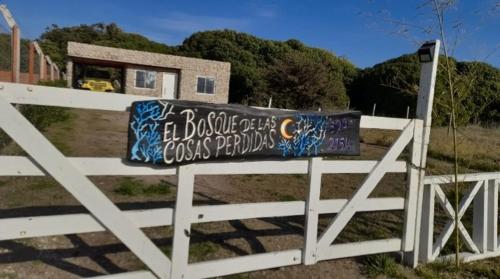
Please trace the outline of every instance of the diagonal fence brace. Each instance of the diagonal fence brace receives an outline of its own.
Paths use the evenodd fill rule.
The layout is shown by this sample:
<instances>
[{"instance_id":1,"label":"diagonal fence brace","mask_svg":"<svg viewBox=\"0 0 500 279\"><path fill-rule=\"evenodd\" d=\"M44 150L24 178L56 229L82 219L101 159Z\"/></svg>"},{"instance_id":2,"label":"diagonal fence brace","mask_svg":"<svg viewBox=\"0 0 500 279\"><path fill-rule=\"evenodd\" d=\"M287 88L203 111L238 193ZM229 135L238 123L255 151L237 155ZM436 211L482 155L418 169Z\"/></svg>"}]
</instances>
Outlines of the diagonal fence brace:
<instances>
[{"instance_id":1,"label":"diagonal fence brace","mask_svg":"<svg viewBox=\"0 0 500 279\"><path fill-rule=\"evenodd\" d=\"M342 209L336 216L328 228L322 234L318 242L318 251L321 256L330 246L354 215L361 204L371 193L387 171L387 166L395 161L413 137L415 121L413 119L405 128L386 154L381 161L379 161L372 171L364 181L361 186L350 200L346 203Z\"/></svg>"}]
</instances>

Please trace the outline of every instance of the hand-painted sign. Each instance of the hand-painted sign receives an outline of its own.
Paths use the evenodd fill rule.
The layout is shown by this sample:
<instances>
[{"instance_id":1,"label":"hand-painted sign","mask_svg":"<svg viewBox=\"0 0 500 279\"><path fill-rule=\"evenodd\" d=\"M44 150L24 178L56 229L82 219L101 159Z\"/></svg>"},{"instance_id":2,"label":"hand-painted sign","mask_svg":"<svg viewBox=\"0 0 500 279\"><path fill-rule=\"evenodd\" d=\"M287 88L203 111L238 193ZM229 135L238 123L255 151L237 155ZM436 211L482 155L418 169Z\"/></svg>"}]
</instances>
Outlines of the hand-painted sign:
<instances>
[{"instance_id":1,"label":"hand-painted sign","mask_svg":"<svg viewBox=\"0 0 500 279\"><path fill-rule=\"evenodd\" d=\"M128 159L132 161L168 165L181 164L204 160L270 157L290 158L329 155L359 155L359 134L360 112L350 112L334 114L315 112L286 111L273 109L259 109L238 105L226 104L222 105L188 101L170 100L135 101L131 109L128 136Z\"/></svg>"}]
</instances>

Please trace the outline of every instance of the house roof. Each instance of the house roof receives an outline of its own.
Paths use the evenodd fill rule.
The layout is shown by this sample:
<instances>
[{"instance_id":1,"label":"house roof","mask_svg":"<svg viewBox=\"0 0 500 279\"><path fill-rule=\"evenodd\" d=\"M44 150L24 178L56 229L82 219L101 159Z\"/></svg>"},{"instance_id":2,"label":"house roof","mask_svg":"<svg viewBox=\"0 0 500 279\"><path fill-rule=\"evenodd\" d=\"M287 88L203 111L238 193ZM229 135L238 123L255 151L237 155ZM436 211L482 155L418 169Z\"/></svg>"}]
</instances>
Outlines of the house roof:
<instances>
[{"instance_id":1,"label":"house roof","mask_svg":"<svg viewBox=\"0 0 500 279\"><path fill-rule=\"evenodd\" d=\"M226 67L230 69L230 63L225 62L187 57L156 53L101 46L74 42L68 42L67 55L72 58L79 58L83 60L98 62L112 62L109 64L131 64L158 67L181 69L188 69L195 70L198 68L204 68L209 67L222 68L219 70L227 70Z\"/></svg>"}]
</instances>

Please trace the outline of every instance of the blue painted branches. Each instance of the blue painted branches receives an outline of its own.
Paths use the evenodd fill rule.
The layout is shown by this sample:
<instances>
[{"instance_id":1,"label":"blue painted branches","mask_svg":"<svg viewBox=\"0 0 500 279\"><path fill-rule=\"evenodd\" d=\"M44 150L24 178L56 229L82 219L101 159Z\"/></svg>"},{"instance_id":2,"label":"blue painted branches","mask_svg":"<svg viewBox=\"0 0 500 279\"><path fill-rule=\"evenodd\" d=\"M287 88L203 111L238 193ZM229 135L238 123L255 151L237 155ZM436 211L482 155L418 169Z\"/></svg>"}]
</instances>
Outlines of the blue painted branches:
<instances>
[{"instance_id":1,"label":"blue painted branches","mask_svg":"<svg viewBox=\"0 0 500 279\"><path fill-rule=\"evenodd\" d=\"M283 139L277 146L279 150L281 150L283 157L291 155L295 157L318 155L319 149L325 138L326 132L327 116L311 115L296 115L298 120L295 124L295 129L293 132L293 138L289 139Z\"/></svg>"},{"instance_id":2,"label":"blue painted branches","mask_svg":"<svg viewBox=\"0 0 500 279\"><path fill-rule=\"evenodd\" d=\"M163 152L162 139L160 131L160 126L158 120L165 120L167 116L172 110L172 106L164 102L144 102L138 104L130 122L130 129L132 130L136 140L130 150L131 160L141 161L155 163L155 164L163 162Z\"/></svg>"}]
</instances>

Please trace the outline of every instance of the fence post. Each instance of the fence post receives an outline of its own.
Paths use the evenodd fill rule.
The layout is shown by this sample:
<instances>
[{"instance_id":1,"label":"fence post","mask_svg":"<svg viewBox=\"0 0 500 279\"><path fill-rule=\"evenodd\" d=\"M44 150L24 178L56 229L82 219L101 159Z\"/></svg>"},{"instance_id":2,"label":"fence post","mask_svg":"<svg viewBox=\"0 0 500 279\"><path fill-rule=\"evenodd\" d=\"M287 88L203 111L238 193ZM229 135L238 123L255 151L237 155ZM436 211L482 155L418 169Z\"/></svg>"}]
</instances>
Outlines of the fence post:
<instances>
[{"instance_id":1,"label":"fence post","mask_svg":"<svg viewBox=\"0 0 500 279\"><path fill-rule=\"evenodd\" d=\"M414 267L418 264L421 228L420 224L423 220L422 210L424 195L424 180L428 146L430 137L432 114L432 110L437 69L439 59L440 41L436 40L434 43L434 51L432 54L432 61L428 62L422 62L421 67L418 98L416 112L416 118L423 120L420 155L420 166L410 166L418 168L418 177L409 177L409 179L418 179L418 190L416 217L413 221L416 222L415 227L414 250L405 259L406 263ZM409 181L409 186L415 185L415 181ZM413 220L407 220L410 222Z\"/></svg>"},{"instance_id":2,"label":"fence post","mask_svg":"<svg viewBox=\"0 0 500 279\"><path fill-rule=\"evenodd\" d=\"M45 56L42 51L42 53L40 55L40 75L40 80L45 80L46 76L46 72L45 68L46 68Z\"/></svg>"},{"instance_id":3,"label":"fence post","mask_svg":"<svg viewBox=\"0 0 500 279\"><path fill-rule=\"evenodd\" d=\"M488 183L488 210L487 233L487 249L490 251L498 251L498 194L500 183L500 179L492 179L484 183Z\"/></svg>"},{"instance_id":4,"label":"fence post","mask_svg":"<svg viewBox=\"0 0 500 279\"><path fill-rule=\"evenodd\" d=\"M171 259L172 263L171 268L171 279L186 278L189 258L189 247L191 228L191 215L193 195L194 185L194 178L195 174L193 165L187 165L178 167L177 176L178 182L177 187L176 201L173 222L174 230Z\"/></svg>"},{"instance_id":5,"label":"fence post","mask_svg":"<svg viewBox=\"0 0 500 279\"><path fill-rule=\"evenodd\" d=\"M305 236L303 256L303 263L306 265L316 264L317 260L317 246L318 226L321 185L322 171L322 158L316 157L309 160L308 176L309 176L308 194L305 209Z\"/></svg>"},{"instance_id":6,"label":"fence post","mask_svg":"<svg viewBox=\"0 0 500 279\"><path fill-rule=\"evenodd\" d=\"M12 28L12 60L12 68L11 66L12 74L12 82L17 83L19 83L20 79L20 31L18 26L14 25Z\"/></svg>"},{"instance_id":7,"label":"fence post","mask_svg":"<svg viewBox=\"0 0 500 279\"><path fill-rule=\"evenodd\" d=\"M44 55L39 45L35 40L32 44L38 57L38 64L39 62L38 69L38 80L43 80L44 76L44 72L43 74L44 68ZM35 57L36 59L36 54Z\"/></svg>"},{"instance_id":8,"label":"fence post","mask_svg":"<svg viewBox=\"0 0 500 279\"><path fill-rule=\"evenodd\" d=\"M30 42L29 47L28 65L29 79L30 80L28 80L30 84L34 84L35 83L34 79L34 75L35 57L35 48L32 42L31 44Z\"/></svg>"},{"instance_id":9,"label":"fence post","mask_svg":"<svg viewBox=\"0 0 500 279\"><path fill-rule=\"evenodd\" d=\"M53 63L50 57L48 56L46 56L47 66L49 67L48 70L49 80L52 81L54 80L54 68Z\"/></svg>"},{"instance_id":10,"label":"fence post","mask_svg":"<svg viewBox=\"0 0 500 279\"><path fill-rule=\"evenodd\" d=\"M15 83L19 83L20 71L20 31L18 26L12 15L6 5L1 4L0 7L0 13L3 17L7 23L12 32L11 37L11 81Z\"/></svg>"},{"instance_id":11,"label":"fence post","mask_svg":"<svg viewBox=\"0 0 500 279\"><path fill-rule=\"evenodd\" d=\"M73 83L73 61L70 59L68 59L66 66L66 74L64 78L65 78L67 85L68 88L72 88L73 86L72 81Z\"/></svg>"}]
</instances>

